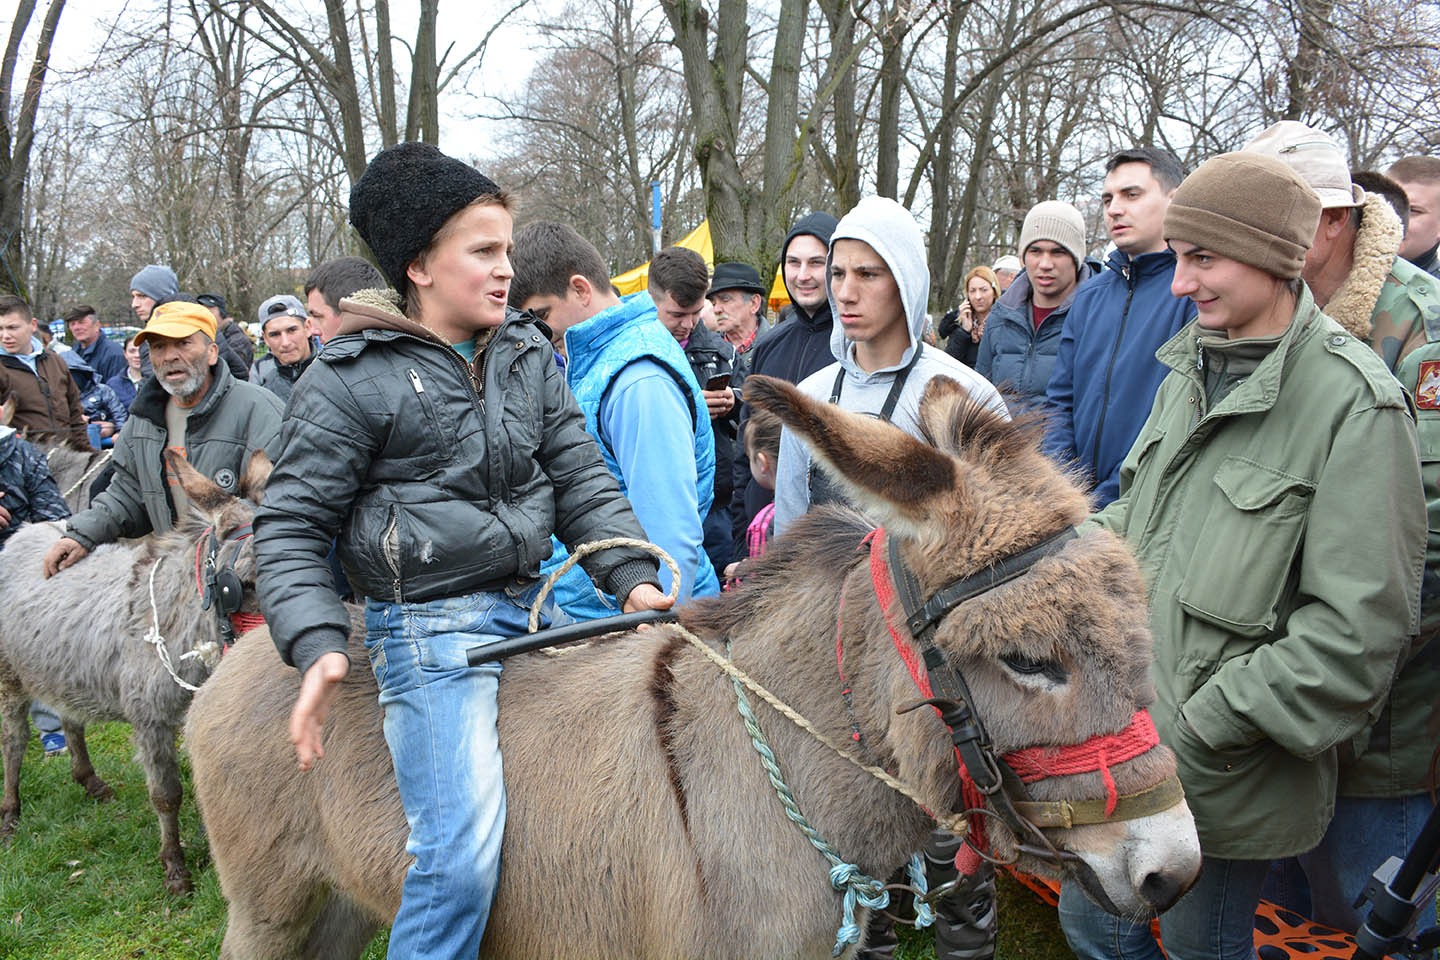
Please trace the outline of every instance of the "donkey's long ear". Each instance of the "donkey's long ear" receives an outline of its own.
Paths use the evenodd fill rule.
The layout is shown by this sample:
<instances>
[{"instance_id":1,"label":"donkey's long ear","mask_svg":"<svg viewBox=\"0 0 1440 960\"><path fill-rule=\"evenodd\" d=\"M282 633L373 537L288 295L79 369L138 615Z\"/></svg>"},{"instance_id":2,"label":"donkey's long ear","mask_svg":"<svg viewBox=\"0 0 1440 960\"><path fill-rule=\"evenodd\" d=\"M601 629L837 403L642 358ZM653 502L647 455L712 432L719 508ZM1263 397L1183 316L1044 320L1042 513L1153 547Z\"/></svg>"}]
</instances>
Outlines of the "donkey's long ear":
<instances>
[{"instance_id":1,"label":"donkey's long ear","mask_svg":"<svg viewBox=\"0 0 1440 960\"><path fill-rule=\"evenodd\" d=\"M955 488L957 463L953 458L881 420L844 411L837 406L812 400L786 381L755 374L745 380L744 401L776 414L788 428L805 440L813 458L851 493L859 506L886 525L915 536L928 526L928 521L942 509Z\"/></svg>"},{"instance_id":2,"label":"donkey's long ear","mask_svg":"<svg viewBox=\"0 0 1440 960\"><path fill-rule=\"evenodd\" d=\"M9 425L13 419L14 414L17 406L17 400L13 393L0 405L0 425Z\"/></svg>"},{"instance_id":3,"label":"donkey's long ear","mask_svg":"<svg viewBox=\"0 0 1440 960\"><path fill-rule=\"evenodd\" d=\"M229 503L233 497L191 466L188 461L171 450L167 449L164 454L168 466L174 472L191 503L197 508L208 513L217 512Z\"/></svg>"},{"instance_id":4,"label":"donkey's long ear","mask_svg":"<svg viewBox=\"0 0 1440 960\"><path fill-rule=\"evenodd\" d=\"M261 502L266 484L274 466L262 448L252 453L239 486L240 495L248 498L257 505Z\"/></svg>"}]
</instances>

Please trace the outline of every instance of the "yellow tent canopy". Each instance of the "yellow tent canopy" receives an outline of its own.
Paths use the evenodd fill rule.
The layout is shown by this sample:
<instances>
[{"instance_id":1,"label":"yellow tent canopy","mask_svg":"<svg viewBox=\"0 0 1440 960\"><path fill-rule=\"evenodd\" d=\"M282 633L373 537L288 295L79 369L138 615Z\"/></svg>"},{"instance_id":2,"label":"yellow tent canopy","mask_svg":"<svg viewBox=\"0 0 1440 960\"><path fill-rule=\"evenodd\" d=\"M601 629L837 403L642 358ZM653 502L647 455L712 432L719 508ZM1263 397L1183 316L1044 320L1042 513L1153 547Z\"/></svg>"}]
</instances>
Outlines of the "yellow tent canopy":
<instances>
[{"instance_id":1,"label":"yellow tent canopy","mask_svg":"<svg viewBox=\"0 0 1440 960\"><path fill-rule=\"evenodd\" d=\"M713 273L714 265L713 245L707 220L678 242L676 246L693 250L700 254ZM649 261L643 264L612 278L612 282L623 296L645 289L648 281ZM768 298L771 310L776 311L791 302L783 280L783 274L778 270Z\"/></svg>"}]
</instances>

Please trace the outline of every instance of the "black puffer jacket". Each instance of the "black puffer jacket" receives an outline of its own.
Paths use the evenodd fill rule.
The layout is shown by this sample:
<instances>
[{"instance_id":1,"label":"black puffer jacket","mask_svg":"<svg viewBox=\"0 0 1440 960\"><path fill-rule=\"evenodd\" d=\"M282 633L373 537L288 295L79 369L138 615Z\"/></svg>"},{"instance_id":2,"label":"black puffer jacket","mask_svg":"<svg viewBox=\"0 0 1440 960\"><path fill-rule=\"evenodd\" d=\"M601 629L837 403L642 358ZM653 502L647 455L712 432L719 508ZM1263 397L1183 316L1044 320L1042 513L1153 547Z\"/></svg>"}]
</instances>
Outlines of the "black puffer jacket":
<instances>
[{"instance_id":1,"label":"black puffer jacket","mask_svg":"<svg viewBox=\"0 0 1440 960\"><path fill-rule=\"evenodd\" d=\"M795 383L835 361L829 344L834 320L828 299L817 306L813 315L793 303L782 310L773 329L755 339L747 361L747 374L763 374ZM772 492L754 482L743 443L736 443L733 449L731 518L735 558L748 557L747 528L752 518L774 498ZM787 249L795 238L802 235L814 236L828 248L838 220L828 213L817 211L802 217L788 233L780 253L782 272ZM741 430L749 414L748 406L741 406L739 425Z\"/></svg>"},{"instance_id":2,"label":"black puffer jacket","mask_svg":"<svg viewBox=\"0 0 1440 960\"><path fill-rule=\"evenodd\" d=\"M645 537L585 426L585 421L556 366L548 337L513 310L471 366L427 328L377 301L342 301L342 329L307 371L307 389L293 393L281 433L282 450L254 523L261 607L283 660L304 671L326 651L345 652L349 617L338 599L326 555L337 533L340 560L356 593L387 601L422 601L505 587L518 579L534 577L550 551L551 532L570 547L607 536ZM658 583L656 562L640 550L616 549L593 555L582 563L594 581L622 598L641 582Z\"/></svg>"}]
</instances>

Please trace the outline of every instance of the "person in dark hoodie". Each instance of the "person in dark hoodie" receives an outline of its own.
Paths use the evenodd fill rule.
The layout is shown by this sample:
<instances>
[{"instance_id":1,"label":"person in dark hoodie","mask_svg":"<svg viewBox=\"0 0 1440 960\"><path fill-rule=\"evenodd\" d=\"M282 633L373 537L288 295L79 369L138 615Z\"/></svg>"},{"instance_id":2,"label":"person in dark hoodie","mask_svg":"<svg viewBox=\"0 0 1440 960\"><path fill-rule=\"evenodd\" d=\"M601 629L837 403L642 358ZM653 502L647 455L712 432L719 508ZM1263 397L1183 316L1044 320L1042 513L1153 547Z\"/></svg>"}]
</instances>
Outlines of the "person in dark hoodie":
<instances>
[{"instance_id":1,"label":"person in dark hoodie","mask_svg":"<svg viewBox=\"0 0 1440 960\"><path fill-rule=\"evenodd\" d=\"M1018 250L1026 270L1009 287L992 310L980 342L975 370L1006 393L1013 412L1042 407L1058 351L1064 322L1079 287L1099 270L1099 264L1086 259L1085 221L1075 206L1059 201L1044 201L1031 208L1023 222Z\"/></svg>"},{"instance_id":2,"label":"person in dark hoodie","mask_svg":"<svg viewBox=\"0 0 1440 960\"><path fill-rule=\"evenodd\" d=\"M828 212L816 211L799 219L788 233L780 253L782 275L792 303L773 329L759 338L751 348L748 374L773 376L795 383L835 361L829 344L833 323L827 291L826 266L828 246L838 220ZM755 482L742 446L736 444L732 464L734 482L731 515L736 561L748 557L746 532L755 515L773 499L773 491ZM741 405L740 429L748 418L748 407Z\"/></svg>"},{"instance_id":3,"label":"person in dark hoodie","mask_svg":"<svg viewBox=\"0 0 1440 960\"><path fill-rule=\"evenodd\" d=\"M1118 497L1120 467L1153 405L1155 394L1169 369L1155 358L1155 351L1197 315L1191 300L1171 294L1176 258L1163 238L1163 220L1171 198L1186 174L1178 161L1164 150L1144 147L1121 151L1108 160L1101 199L1109 234L1116 247L1107 260L1107 269L1077 292L1064 322L1056 359L1047 389L1046 453L1063 463L1077 463L1091 479L1098 510Z\"/></svg>"},{"instance_id":4,"label":"person in dark hoodie","mask_svg":"<svg viewBox=\"0 0 1440 960\"><path fill-rule=\"evenodd\" d=\"M322 758L322 726L350 664L347 654L350 616L336 595L326 555L338 533L340 557L357 594L366 595L366 643L384 712L384 729L410 831L406 849L413 855L389 938L389 957L475 957L498 882L505 802L497 729L498 663L472 668L465 657L468 647L524 632L552 532L571 548L606 537L646 537L610 473L556 364L547 331L508 306L512 221L508 196L483 173L425 143L404 143L377 154L351 190L350 219L395 290L365 290L341 302L340 330L307 372L307 388L292 393L281 450L254 521L259 597L281 658L304 674L289 727L301 770ZM603 550L581 561L593 580L624 601L625 611L668 608L652 556L628 547Z\"/></svg>"}]
</instances>

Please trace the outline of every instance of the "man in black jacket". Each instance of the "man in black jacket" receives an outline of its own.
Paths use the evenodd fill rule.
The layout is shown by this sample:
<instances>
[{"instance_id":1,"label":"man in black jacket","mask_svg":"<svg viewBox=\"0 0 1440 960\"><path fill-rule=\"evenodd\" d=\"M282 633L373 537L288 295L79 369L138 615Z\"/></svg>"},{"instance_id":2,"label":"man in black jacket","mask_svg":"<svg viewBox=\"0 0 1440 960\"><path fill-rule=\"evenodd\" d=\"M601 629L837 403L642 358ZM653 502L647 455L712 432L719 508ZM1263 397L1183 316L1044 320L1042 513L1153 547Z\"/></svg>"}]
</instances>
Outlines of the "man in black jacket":
<instances>
[{"instance_id":1,"label":"man in black jacket","mask_svg":"<svg viewBox=\"0 0 1440 960\"><path fill-rule=\"evenodd\" d=\"M644 538L557 367L547 333L507 307L512 223L508 198L492 180L429 145L408 142L379 153L352 189L349 216L396 290L360 292L343 304L339 331L308 371L306 388L293 393L282 430L283 448L254 523L261 606L283 660L304 673L289 729L302 770L321 756L321 727L348 668L349 615L335 593L326 556L337 533L341 560L357 595L366 595L366 648L384 709L384 731L411 831L406 850L414 855L388 942L390 957L475 957L496 888L505 809L496 721L499 664L469 668L466 649L523 631L552 532L569 547L612 536ZM640 549L612 548L582 560L592 579L634 611L669 607L658 586L657 563Z\"/></svg>"},{"instance_id":2,"label":"man in black jacket","mask_svg":"<svg viewBox=\"0 0 1440 960\"><path fill-rule=\"evenodd\" d=\"M774 328L759 338L751 350L749 373L773 376L795 383L835 361L829 344L833 323L828 295L827 260L828 245L838 220L826 212L814 212L798 220L787 236L781 251L781 269L792 304ZM752 518L772 499L773 493L753 481L743 443L734 444L731 520L735 559L742 559L748 554L745 533ZM748 416L748 408L741 406L740 430Z\"/></svg>"}]
</instances>

